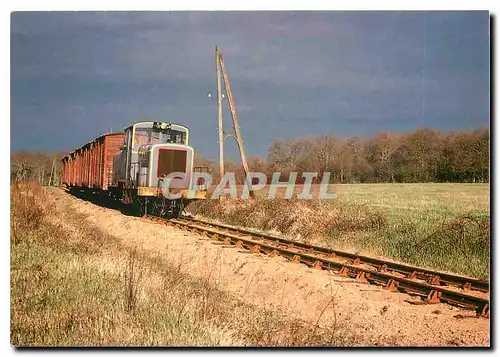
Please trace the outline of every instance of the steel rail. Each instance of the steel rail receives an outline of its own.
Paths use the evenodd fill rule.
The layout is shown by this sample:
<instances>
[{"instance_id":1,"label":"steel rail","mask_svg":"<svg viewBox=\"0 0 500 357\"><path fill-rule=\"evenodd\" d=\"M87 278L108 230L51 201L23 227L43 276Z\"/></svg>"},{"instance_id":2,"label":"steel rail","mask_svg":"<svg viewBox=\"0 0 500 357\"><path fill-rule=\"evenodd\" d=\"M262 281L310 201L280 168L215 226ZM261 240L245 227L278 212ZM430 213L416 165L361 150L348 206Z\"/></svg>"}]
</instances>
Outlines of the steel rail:
<instances>
[{"instance_id":1,"label":"steel rail","mask_svg":"<svg viewBox=\"0 0 500 357\"><path fill-rule=\"evenodd\" d=\"M354 278L359 282L365 282L383 286L386 290L399 291L412 295L420 296L424 300L417 300L412 303L437 303L442 302L468 309L474 309L479 316L489 316L489 299L447 289L441 286L442 283L449 282L454 285L462 286L466 289L473 289L485 291L479 288L490 285L478 284L481 280L451 274L436 272L431 270L418 268L407 265L387 261L302 243L266 234L200 220L184 216L169 220L153 216L146 217L164 224L172 224L188 230L204 233L215 239L222 240L224 244L230 244L240 248L247 249L254 253L263 253L271 256L280 255L296 263L302 263L314 268L328 270L346 277ZM418 281L423 276L433 276L429 281ZM347 261L337 261L338 257L350 259ZM367 264L370 268L363 267L362 264ZM233 232L245 235L238 235Z\"/></svg>"}]
</instances>

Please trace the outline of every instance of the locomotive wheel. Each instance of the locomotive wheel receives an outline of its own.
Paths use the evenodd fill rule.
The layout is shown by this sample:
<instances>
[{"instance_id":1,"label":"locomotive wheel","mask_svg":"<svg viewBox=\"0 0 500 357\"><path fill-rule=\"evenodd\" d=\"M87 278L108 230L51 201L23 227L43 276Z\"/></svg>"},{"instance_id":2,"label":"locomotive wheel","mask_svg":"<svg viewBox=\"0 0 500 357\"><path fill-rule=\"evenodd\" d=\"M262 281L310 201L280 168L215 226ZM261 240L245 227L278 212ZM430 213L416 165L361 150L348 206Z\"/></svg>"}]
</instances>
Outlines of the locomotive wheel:
<instances>
[{"instance_id":1,"label":"locomotive wheel","mask_svg":"<svg viewBox=\"0 0 500 357\"><path fill-rule=\"evenodd\" d=\"M184 208L184 203L182 199L177 199L179 200L174 201L174 203L172 215L175 217L177 217L183 212Z\"/></svg>"}]
</instances>

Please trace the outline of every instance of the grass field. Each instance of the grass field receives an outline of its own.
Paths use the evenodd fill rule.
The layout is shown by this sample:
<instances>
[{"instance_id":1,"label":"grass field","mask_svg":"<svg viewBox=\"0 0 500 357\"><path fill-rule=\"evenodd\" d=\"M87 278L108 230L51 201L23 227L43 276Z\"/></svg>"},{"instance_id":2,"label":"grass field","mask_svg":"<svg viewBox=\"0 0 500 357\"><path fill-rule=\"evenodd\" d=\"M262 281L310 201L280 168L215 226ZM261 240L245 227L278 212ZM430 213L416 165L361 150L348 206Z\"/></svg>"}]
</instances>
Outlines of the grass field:
<instances>
[{"instance_id":1,"label":"grass field","mask_svg":"<svg viewBox=\"0 0 500 357\"><path fill-rule=\"evenodd\" d=\"M341 203L364 205L383 213L388 219L388 226L382 230L380 235L375 234L360 234L360 241L354 245L361 250L365 244L382 254L409 262L471 275L480 278L487 278L489 274L489 222L489 184L430 184L379 184L357 185L339 185L336 189Z\"/></svg>"},{"instance_id":2,"label":"grass field","mask_svg":"<svg viewBox=\"0 0 500 357\"><path fill-rule=\"evenodd\" d=\"M353 202L370 206L379 209L395 219L399 217L406 219L410 216L422 217L428 215L439 218L448 218L472 212L478 214L489 215L489 184L454 184L426 183L424 184L359 184L331 185L332 192L336 192L340 201L345 202Z\"/></svg>"},{"instance_id":3,"label":"grass field","mask_svg":"<svg viewBox=\"0 0 500 357\"><path fill-rule=\"evenodd\" d=\"M238 225L280 232L307 241L313 241L336 248L395 259L417 265L459 273L486 279L489 275L489 184L438 184L365 184L331 185L329 192L337 193L337 199L327 201L311 200L285 200L225 201L221 203L213 200L195 203L188 208L192 213ZM258 197L265 197L267 193L260 190Z\"/></svg>"}]
</instances>

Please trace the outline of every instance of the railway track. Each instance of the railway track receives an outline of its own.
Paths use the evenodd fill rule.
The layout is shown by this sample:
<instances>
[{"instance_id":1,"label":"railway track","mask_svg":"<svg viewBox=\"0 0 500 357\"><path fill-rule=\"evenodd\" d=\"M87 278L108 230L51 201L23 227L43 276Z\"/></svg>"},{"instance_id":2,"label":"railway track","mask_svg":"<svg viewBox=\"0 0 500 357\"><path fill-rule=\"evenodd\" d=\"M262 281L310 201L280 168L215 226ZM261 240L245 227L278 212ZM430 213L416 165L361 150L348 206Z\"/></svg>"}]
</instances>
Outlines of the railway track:
<instances>
[{"instance_id":1,"label":"railway track","mask_svg":"<svg viewBox=\"0 0 500 357\"><path fill-rule=\"evenodd\" d=\"M273 256L280 255L295 263L301 263L313 268L331 271L336 274L354 279L359 282L375 284L391 291L405 293L413 296L406 301L413 304L426 304L445 303L463 308L476 310L476 316L489 317L489 283L483 280L416 267L408 265L308 244L302 243L271 235L221 224L214 223L185 216L173 219L167 219L146 215L145 217L158 223L174 226L210 237L226 244L249 250L253 253L261 253Z\"/></svg>"}]
</instances>

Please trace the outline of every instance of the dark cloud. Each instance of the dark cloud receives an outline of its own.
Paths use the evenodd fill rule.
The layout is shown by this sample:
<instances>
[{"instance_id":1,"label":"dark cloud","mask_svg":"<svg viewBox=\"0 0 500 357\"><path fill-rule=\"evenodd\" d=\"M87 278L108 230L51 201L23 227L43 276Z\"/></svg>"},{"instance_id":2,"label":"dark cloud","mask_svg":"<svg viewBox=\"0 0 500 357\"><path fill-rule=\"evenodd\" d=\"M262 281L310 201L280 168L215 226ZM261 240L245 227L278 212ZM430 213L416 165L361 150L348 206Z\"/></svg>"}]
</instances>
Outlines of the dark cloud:
<instances>
[{"instance_id":1,"label":"dark cloud","mask_svg":"<svg viewBox=\"0 0 500 357\"><path fill-rule=\"evenodd\" d=\"M215 92L214 45L219 44L224 54L242 124L248 154L265 155L269 144L276 138L332 132L341 135L367 135L384 130L411 130L422 125L448 130L468 129L489 124L489 16L487 12L157 12L134 13L46 12L40 13L18 12L12 14L11 55L12 149L64 150L73 148L112 128L117 131L133 121L152 118L183 122L191 127L194 146L208 156L216 157L216 102L207 98L207 92ZM229 114L226 110L226 125L230 127Z\"/></svg>"}]
</instances>

